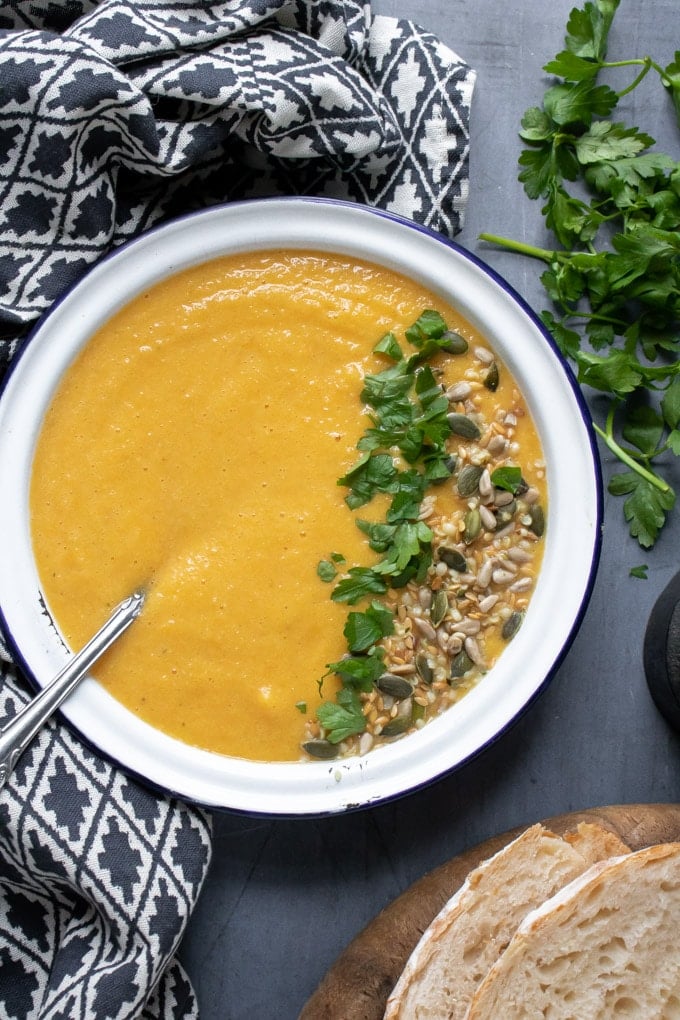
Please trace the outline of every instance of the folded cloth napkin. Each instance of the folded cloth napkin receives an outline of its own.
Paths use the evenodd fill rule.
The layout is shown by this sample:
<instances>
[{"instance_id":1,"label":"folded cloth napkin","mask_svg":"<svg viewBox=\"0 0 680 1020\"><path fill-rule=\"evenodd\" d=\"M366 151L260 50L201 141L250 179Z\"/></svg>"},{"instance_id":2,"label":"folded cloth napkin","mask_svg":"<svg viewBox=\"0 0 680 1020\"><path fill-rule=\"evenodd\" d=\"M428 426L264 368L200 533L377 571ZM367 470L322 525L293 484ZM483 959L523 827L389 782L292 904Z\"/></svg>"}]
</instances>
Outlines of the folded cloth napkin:
<instances>
[{"instance_id":1,"label":"folded cloth napkin","mask_svg":"<svg viewBox=\"0 0 680 1020\"><path fill-rule=\"evenodd\" d=\"M63 725L49 724L23 754L0 801L0 1016L25 1020L36 1017L69 1020L144 1017L186 1017L198 1015L193 990L174 954L202 884L210 860L211 834L209 819L200 812L174 800L154 795L85 748ZM8 672L4 677L1 716L4 721L25 699Z\"/></svg>"},{"instance_id":2,"label":"folded cloth napkin","mask_svg":"<svg viewBox=\"0 0 680 1020\"><path fill-rule=\"evenodd\" d=\"M368 4L357 0L233 0L221 3L178 0L72 0L62 5L36 0L15 0L0 7L0 373L4 372L26 331L101 255L165 218L220 202L276 194L313 194L366 202L405 215L451 236L460 230L467 196L469 111L475 72L430 34L408 21L373 15ZM90 750L62 724L53 721L26 751L0 796L0 1017L70 1018L185 1017L197 1014L192 988L174 956L210 862L211 822L204 812L148 791ZM8 720L29 696L6 650L0 689L0 724Z\"/></svg>"}]
</instances>

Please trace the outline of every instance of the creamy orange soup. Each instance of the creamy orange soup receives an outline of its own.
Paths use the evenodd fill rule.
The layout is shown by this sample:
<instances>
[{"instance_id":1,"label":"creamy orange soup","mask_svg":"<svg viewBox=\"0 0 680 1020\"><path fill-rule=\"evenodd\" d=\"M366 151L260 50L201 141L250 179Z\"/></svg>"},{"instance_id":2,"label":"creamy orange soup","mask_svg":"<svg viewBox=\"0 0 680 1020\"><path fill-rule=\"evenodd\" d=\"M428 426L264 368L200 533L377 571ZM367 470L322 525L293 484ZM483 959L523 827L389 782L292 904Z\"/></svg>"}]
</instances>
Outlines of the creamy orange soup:
<instances>
[{"instance_id":1,"label":"creamy orange soup","mask_svg":"<svg viewBox=\"0 0 680 1020\"><path fill-rule=\"evenodd\" d=\"M485 366L474 351L489 346L450 308L416 284L379 267L318 253L271 252L224 258L186 271L138 296L95 335L68 372L47 415L35 452L31 494L32 530L35 553L48 606L73 648L84 644L118 601L141 586L148 594L142 614L94 670L111 694L149 723L185 742L225 754L260 760L298 760L303 739L320 735L313 717L321 699L332 697L338 681L319 678L347 651L342 632L348 609L329 598L329 586L317 577L318 560L340 550L348 563L365 564L375 560L336 481L357 459L356 443L368 422L359 399L364 374L381 370L372 347L386 330L401 335L425 307L439 309L449 324L469 340L471 350L456 361L454 380ZM513 381L505 370L494 394L474 383L491 420L509 412L514 420L510 435L541 494L544 486L540 446ZM503 645L495 630L485 654L491 661ZM380 508L363 508L363 518Z\"/></svg>"}]
</instances>

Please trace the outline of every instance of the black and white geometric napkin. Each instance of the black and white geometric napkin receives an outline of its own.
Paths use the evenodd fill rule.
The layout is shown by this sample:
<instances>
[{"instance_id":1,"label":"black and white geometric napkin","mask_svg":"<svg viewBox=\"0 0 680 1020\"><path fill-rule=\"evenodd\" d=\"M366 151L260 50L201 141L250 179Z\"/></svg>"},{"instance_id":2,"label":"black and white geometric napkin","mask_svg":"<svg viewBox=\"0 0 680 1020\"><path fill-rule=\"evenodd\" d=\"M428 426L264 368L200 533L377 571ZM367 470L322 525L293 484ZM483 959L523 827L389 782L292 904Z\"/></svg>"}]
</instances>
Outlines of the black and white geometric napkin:
<instances>
[{"instance_id":1,"label":"black and white geometric napkin","mask_svg":"<svg viewBox=\"0 0 680 1020\"><path fill-rule=\"evenodd\" d=\"M363 0L232 0L222 3L181 0L15 0L0 5L0 378L25 334L41 315L107 251L169 217L218 203L277 194L309 194L353 200L389 209L452 236L461 229L468 189L468 127L475 72L431 34L408 21L374 15ZM56 721L28 748L0 797L0 1018L70 1018L195 1017L194 993L174 956L209 865L211 845L210 820L201 811L151 793L93 753ZM0 725L29 695L11 662L0 663Z\"/></svg>"},{"instance_id":2,"label":"black and white geometric napkin","mask_svg":"<svg viewBox=\"0 0 680 1020\"><path fill-rule=\"evenodd\" d=\"M210 818L182 803L154 795L85 748L63 725L49 725L19 759L8 788L0 795L0 1015L4 1018L66 1020L145 1017L182 1018L198 1015L193 989L174 955L206 874L211 854ZM2 714L3 720L24 700L17 691L4 692ZM9 687L9 675L1 682Z\"/></svg>"}]
</instances>

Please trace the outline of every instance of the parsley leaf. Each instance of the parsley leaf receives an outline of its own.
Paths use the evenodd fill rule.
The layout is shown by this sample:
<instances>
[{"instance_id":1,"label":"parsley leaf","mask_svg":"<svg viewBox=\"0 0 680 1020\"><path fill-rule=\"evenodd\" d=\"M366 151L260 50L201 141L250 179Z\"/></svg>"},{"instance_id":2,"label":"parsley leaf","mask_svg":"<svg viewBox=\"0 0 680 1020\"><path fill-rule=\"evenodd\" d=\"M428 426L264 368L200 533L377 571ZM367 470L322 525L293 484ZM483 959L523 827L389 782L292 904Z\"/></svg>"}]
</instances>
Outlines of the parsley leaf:
<instances>
[{"instance_id":1,"label":"parsley leaf","mask_svg":"<svg viewBox=\"0 0 680 1020\"><path fill-rule=\"evenodd\" d=\"M397 469L391 456L387 454L379 454L372 455L366 453L348 473L337 481L339 485L349 486L351 490L345 500L351 509L355 509L367 503L372 499L376 492L393 491L397 483Z\"/></svg>"},{"instance_id":2,"label":"parsley leaf","mask_svg":"<svg viewBox=\"0 0 680 1020\"><path fill-rule=\"evenodd\" d=\"M665 392L661 402L661 408L664 419L669 428L676 429L680 423L680 377L676 376L671 382Z\"/></svg>"},{"instance_id":3,"label":"parsley leaf","mask_svg":"<svg viewBox=\"0 0 680 1020\"><path fill-rule=\"evenodd\" d=\"M385 354L394 361L400 361L403 356L401 348L394 333L390 331L375 345L374 350L377 353L381 353Z\"/></svg>"},{"instance_id":4,"label":"parsley leaf","mask_svg":"<svg viewBox=\"0 0 680 1020\"><path fill-rule=\"evenodd\" d=\"M631 393L639 386L642 380L642 373L640 367L634 358L626 352L621 350L613 350L603 357L586 351L579 351L576 356L579 382L587 384L596 389L620 395Z\"/></svg>"},{"instance_id":5,"label":"parsley leaf","mask_svg":"<svg viewBox=\"0 0 680 1020\"><path fill-rule=\"evenodd\" d=\"M356 525L368 536L370 548L374 551L381 553L386 551L393 539L396 532L396 525L389 525L382 522L372 522L357 518Z\"/></svg>"},{"instance_id":6,"label":"parsley leaf","mask_svg":"<svg viewBox=\"0 0 680 1020\"><path fill-rule=\"evenodd\" d=\"M596 76L600 69L600 63L588 58L582 57L575 53L565 49L544 66L544 70L551 75L558 76L572 82L590 79Z\"/></svg>"},{"instance_id":7,"label":"parsley leaf","mask_svg":"<svg viewBox=\"0 0 680 1020\"><path fill-rule=\"evenodd\" d=\"M630 526L631 534L636 537L640 545L645 548L653 546L664 523L668 512L674 507L675 495L672 491L661 491L647 480L633 471L614 475L610 480L608 488L613 495L627 495L624 504L624 515Z\"/></svg>"},{"instance_id":8,"label":"parsley leaf","mask_svg":"<svg viewBox=\"0 0 680 1020\"><path fill-rule=\"evenodd\" d=\"M399 581L395 586L399 587L406 582L403 577L405 571L409 571L409 578L423 573L431 563L431 547L433 536L429 527L423 522L402 522L396 527L392 541L386 551L386 555L374 568L376 572L390 577Z\"/></svg>"},{"instance_id":9,"label":"parsley leaf","mask_svg":"<svg viewBox=\"0 0 680 1020\"><path fill-rule=\"evenodd\" d=\"M573 9L569 16L565 41L569 52L593 61L602 61L606 55L608 33L620 0L596 0L585 4L583 10Z\"/></svg>"},{"instance_id":10,"label":"parsley leaf","mask_svg":"<svg viewBox=\"0 0 680 1020\"><path fill-rule=\"evenodd\" d=\"M355 604L370 594L384 594L387 589L386 584L372 568L366 567L352 567L347 571L347 576L338 582L333 591L331 598L337 602L344 602L351 605Z\"/></svg>"},{"instance_id":11,"label":"parsley leaf","mask_svg":"<svg viewBox=\"0 0 680 1020\"><path fill-rule=\"evenodd\" d=\"M556 125L565 126L580 124L589 125L595 116L607 116L617 104L618 96L610 87L597 85L591 80L584 80L572 85L557 85L548 90L544 98L544 108Z\"/></svg>"},{"instance_id":12,"label":"parsley leaf","mask_svg":"<svg viewBox=\"0 0 680 1020\"><path fill-rule=\"evenodd\" d=\"M376 375L369 375L364 378L364 387L361 393L361 399L363 403L377 410L389 407L390 415L390 420L395 420L402 424L410 419L410 403L405 399L412 386L413 380L408 370L407 364L404 360ZM399 410L399 417L394 419L395 410Z\"/></svg>"},{"instance_id":13,"label":"parsley leaf","mask_svg":"<svg viewBox=\"0 0 680 1020\"><path fill-rule=\"evenodd\" d=\"M381 638L393 633L394 629L393 613L374 600L365 612L351 612L348 616L344 631L344 635L347 641L348 647L351 652L360 652L365 651L378 642Z\"/></svg>"},{"instance_id":14,"label":"parsley leaf","mask_svg":"<svg viewBox=\"0 0 680 1020\"><path fill-rule=\"evenodd\" d=\"M369 692L384 670L382 655L382 649L372 649L368 655L350 655L343 659L327 665L328 671L337 674L346 686L359 691Z\"/></svg>"},{"instance_id":15,"label":"parsley leaf","mask_svg":"<svg viewBox=\"0 0 680 1020\"><path fill-rule=\"evenodd\" d=\"M491 475L491 481L496 488L502 489L510 492L516 494L523 482L521 468L507 465L509 466L502 466L494 470Z\"/></svg>"},{"instance_id":16,"label":"parsley leaf","mask_svg":"<svg viewBox=\"0 0 680 1020\"><path fill-rule=\"evenodd\" d=\"M337 570L334 564L328 560L320 560L317 566L317 574L322 581L327 582L334 580L337 575Z\"/></svg>"},{"instance_id":17,"label":"parsley leaf","mask_svg":"<svg viewBox=\"0 0 680 1020\"><path fill-rule=\"evenodd\" d=\"M680 51L676 50L673 61L667 65L664 70L663 83L670 94L674 105L678 125L680 128Z\"/></svg>"},{"instance_id":18,"label":"parsley leaf","mask_svg":"<svg viewBox=\"0 0 680 1020\"><path fill-rule=\"evenodd\" d=\"M350 652L365 652L388 634L394 633L395 627L394 616L378 602L372 602L365 613L349 613L344 631Z\"/></svg>"},{"instance_id":19,"label":"parsley leaf","mask_svg":"<svg viewBox=\"0 0 680 1020\"><path fill-rule=\"evenodd\" d=\"M337 744L351 736L361 733L365 728L366 722L363 713L360 699L356 693L350 689L344 688L337 693L336 703L326 702L320 705L317 710L317 717L326 731L326 738L330 743Z\"/></svg>"},{"instance_id":20,"label":"parsley leaf","mask_svg":"<svg viewBox=\"0 0 680 1020\"><path fill-rule=\"evenodd\" d=\"M396 523L406 520L416 520L419 514L421 503L425 493L426 481L422 473L414 469L401 472L399 487L393 498L386 515L387 523Z\"/></svg>"},{"instance_id":21,"label":"parsley leaf","mask_svg":"<svg viewBox=\"0 0 680 1020\"><path fill-rule=\"evenodd\" d=\"M662 440L664 425L662 417L654 408L647 404L639 404L629 407L625 423L622 430L623 438L647 456L651 457L655 454Z\"/></svg>"},{"instance_id":22,"label":"parsley leaf","mask_svg":"<svg viewBox=\"0 0 680 1020\"><path fill-rule=\"evenodd\" d=\"M598 164L609 161L632 157L654 144L654 139L635 128L628 128L622 124L601 120L592 124L590 128L576 139L574 144L576 155L581 165Z\"/></svg>"},{"instance_id":23,"label":"parsley leaf","mask_svg":"<svg viewBox=\"0 0 680 1020\"><path fill-rule=\"evenodd\" d=\"M447 327L445 321L439 312L432 310L425 310L418 318L414 324L406 330L405 334L408 341L418 348L422 348L427 339L440 339L446 331Z\"/></svg>"}]
</instances>

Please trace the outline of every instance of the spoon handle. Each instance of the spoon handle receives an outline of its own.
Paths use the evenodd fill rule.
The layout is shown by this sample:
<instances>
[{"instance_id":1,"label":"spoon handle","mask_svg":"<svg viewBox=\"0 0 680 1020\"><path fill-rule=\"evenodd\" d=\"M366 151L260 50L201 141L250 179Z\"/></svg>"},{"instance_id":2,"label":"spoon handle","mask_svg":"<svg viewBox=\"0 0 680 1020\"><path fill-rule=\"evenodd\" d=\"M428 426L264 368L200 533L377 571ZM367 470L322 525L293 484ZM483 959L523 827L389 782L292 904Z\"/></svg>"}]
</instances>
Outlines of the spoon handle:
<instances>
[{"instance_id":1,"label":"spoon handle","mask_svg":"<svg viewBox=\"0 0 680 1020\"><path fill-rule=\"evenodd\" d=\"M0 789L5 784L22 752L47 720L77 685L92 665L127 628L140 613L144 600L143 592L135 592L116 607L106 622L88 642L45 687L0 730Z\"/></svg>"}]
</instances>

